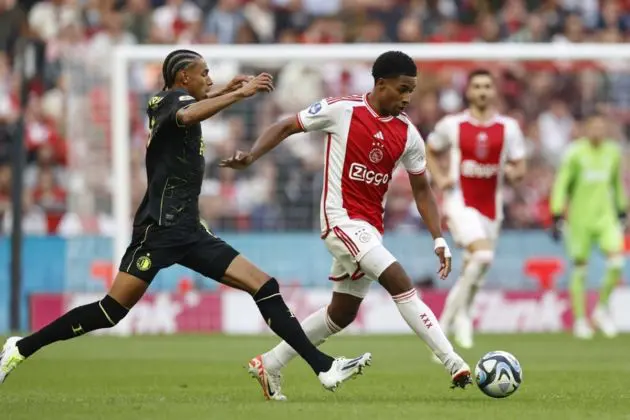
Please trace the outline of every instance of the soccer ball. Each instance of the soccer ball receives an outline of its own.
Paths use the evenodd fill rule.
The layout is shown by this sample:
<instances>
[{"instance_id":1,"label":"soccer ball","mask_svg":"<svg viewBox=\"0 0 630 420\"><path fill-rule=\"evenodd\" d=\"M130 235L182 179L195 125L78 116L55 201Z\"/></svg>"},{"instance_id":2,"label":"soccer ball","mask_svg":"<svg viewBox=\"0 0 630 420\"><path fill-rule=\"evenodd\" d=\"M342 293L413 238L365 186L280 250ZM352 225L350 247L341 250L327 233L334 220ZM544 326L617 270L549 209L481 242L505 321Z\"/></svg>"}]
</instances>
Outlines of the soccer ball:
<instances>
[{"instance_id":1,"label":"soccer ball","mask_svg":"<svg viewBox=\"0 0 630 420\"><path fill-rule=\"evenodd\" d=\"M510 353L503 351L494 351L486 354L480 359L476 366L475 370L476 382L480 390L485 394L494 398L504 398L513 394L521 385L523 374L520 364L516 358Z\"/></svg>"}]
</instances>

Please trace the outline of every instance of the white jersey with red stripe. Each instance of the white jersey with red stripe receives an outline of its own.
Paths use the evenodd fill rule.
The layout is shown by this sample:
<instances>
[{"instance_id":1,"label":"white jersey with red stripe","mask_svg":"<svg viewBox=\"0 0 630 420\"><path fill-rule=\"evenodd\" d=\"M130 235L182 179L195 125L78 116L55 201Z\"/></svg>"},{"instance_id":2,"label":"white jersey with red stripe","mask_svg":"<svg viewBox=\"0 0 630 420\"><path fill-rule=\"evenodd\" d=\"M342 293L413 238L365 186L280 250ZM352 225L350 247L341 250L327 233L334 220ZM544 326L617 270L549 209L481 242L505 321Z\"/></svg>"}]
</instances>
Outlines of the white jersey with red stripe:
<instances>
[{"instance_id":1,"label":"white jersey with red stripe","mask_svg":"<svg viewBox=\"0 0 630 420\"><path fill-rule=\"evenodd\" d=\"M299 112L297 118L300 125L305 131L321 131L327 133L325 156L325 175L321 204L321 223L323 236L327 235L335 226L342 225L352 220L362 220L375 227L378 231L383 232L383 218L385 197L394 170L400 161L410 174L424 174L426 163L424 142L416 128L405 115L382 117L369 105L367 95L324 99Z\"/></svg>"},{"instance_id":2,"label":"white jersey with red stripe","mask_svg":"<svg viewBox=\"0 0 630 420\"><path fill-rule=\"evenodd\" d=\"M512 118L498 114L484 122L477 121L468 111L447 116L438 122L428 139L428 147L436 151L442 151L451 148L450 176L455 182L455 187L444 193L444 213L453 213L464 208L472 208L487 219L498 222L502 221L502 187L504 176L504 167L506 162L519 160L525 158L525 148L523 135L517 121Z\"/></svg>"}]
</instances>

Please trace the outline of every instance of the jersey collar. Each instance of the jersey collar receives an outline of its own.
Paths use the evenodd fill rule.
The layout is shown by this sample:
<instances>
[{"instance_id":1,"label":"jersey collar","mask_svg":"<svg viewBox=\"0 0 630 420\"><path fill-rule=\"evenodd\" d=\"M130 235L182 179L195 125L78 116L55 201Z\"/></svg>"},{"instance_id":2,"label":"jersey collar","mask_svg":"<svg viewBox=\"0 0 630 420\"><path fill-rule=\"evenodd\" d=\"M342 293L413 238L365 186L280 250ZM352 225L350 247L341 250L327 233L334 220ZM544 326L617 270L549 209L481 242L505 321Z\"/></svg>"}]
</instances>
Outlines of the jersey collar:
<instances>
[{"instance_id":1,"label":"jersey collar","mask_svg":"<svg viewBox=\"0 0 630 420\"><path fill-rule=\"evenodd\" d=\"M487 127L492 125L496 123L498 119L499 115L497 112L493 113L491 117L486 121L481 121L475 118L472 114L469 109L466 109L463 113L465 117L466 121L476 126Z\"/></svg>"},{"instance_id":2,"label":"jersey collar","mask_svg":"<svg viewBox=\"0 0 630 420\"><path fill-rule=\"evenodd\" d=\"M382 122L387 122L391 121L395 117L391 116L381 116L373 109L368 100L368 97L369 93L365 93L363 96L363 102L370 113L373 116Z\"/></svg>"}]
</instances>

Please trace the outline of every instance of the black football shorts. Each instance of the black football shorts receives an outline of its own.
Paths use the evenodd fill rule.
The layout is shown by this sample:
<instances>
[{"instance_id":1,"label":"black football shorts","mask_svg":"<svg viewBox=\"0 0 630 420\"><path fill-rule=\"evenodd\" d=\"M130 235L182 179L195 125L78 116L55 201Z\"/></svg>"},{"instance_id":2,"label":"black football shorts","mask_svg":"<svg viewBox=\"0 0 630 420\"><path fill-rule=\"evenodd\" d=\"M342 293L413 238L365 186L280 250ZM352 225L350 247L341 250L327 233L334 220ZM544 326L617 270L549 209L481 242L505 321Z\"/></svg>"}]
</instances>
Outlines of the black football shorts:
<instances>
[{"instance_id":1,"label":"black football shorts","mask_svg":"<svg viewBox=\"0 0 630 420\"><path fill-rule=\"evenodd\" d=\"M134 227L131 242L122 259L119 270L132 275L150 283L159 271L172 265L178 264L191 269L207 277L220 281L231 263L240 253L200 224L198 231L184 231L172 226L166 227L155 224Z\"/></svg>"}]
</instances>

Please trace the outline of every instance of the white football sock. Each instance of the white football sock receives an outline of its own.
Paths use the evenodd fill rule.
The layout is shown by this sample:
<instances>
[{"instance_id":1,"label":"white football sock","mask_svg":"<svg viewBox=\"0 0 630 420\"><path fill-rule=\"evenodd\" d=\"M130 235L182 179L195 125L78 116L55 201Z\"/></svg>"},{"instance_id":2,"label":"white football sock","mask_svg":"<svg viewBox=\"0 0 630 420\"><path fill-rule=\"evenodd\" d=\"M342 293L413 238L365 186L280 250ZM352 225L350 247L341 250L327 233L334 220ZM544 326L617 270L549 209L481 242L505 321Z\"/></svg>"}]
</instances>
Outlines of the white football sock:
<instances>
[{"instance_id":1,"label":"white football sock","mask_svg":"<svg viewBox=\"0 0 630 420\"><path fill-rule=\"evenodd\" d=\"M472 304L474 296L482 283L483 278L493 259L494 253L489 250L482 250L472 253L466 264L464 271L450 291L447 297L444 309L440 319L440 323L447 332L452 325L455 318L459 311L464 311L468 312Z\"/></svg>"},{"instance_id":2,"label":"white football sock","mask_svg":"<svg viewBox=\"0 0 630 420\"><path fill-rule=\"evenodd\" d=\"M431 349L438 358L443 362L452 357L454 352L453 347L443 332L433 312L418 296L414 288L407 292L394 296L393 299L406 322L411 328Z\"/></svg>"},{"instance_id":3,"label":"white football sock","mask_svg":"<svg viewBox=\"0 0 630 420\"><path fill-rule=\"evenodd\" d=\"M328 315L327 305L307 317L301 324L306 335L315 346L319 346L330 336L343 330L333 322ZM280 370L294 358L297 356L297 352L283 340L273 349L262 355L263 363L268 370Z\"/></svg>"}]
</instances>

